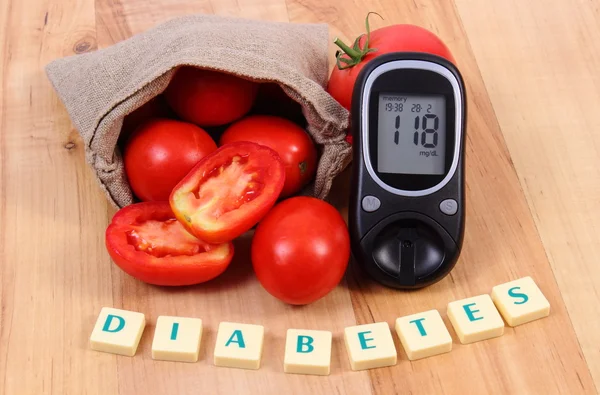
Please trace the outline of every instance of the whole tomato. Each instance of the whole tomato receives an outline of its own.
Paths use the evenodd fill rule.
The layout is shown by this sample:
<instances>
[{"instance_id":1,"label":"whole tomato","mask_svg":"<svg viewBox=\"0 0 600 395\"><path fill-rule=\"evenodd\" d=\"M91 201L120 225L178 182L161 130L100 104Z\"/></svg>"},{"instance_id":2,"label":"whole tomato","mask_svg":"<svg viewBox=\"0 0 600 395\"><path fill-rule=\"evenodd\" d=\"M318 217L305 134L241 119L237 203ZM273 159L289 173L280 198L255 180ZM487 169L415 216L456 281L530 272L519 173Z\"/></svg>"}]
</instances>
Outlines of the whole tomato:
<instances>
[{"instance_id":1,"label":"whole tomato","mask_svg":"<svg viewBox=\"0 0 600 395\"><path fill-rule=\"evenodd\" d=\"M175 74L165 92L167 102L179 117L186 121L191 122L203 127L218 126L232 122L240 118L249 112L257 95L259 84L230 74L190 67L182 67Z\"/></svg>"},{"instance_id":2,"label":"whole tomato","mask_svg":"<svg viewBox=\"0 0 600 395\"><path fill-rule=\"evenodd\" d=\"M265 289L275 297L287 303L299 305L311 303L328 294L341 280L347 267L350 254L350 241L346 224L337 210L326 202L312 197L295 197L283 201L274 207L258 225L251 245L251 259L257 278Z\"/></svg>"},{"instance_id":3,"label":"whole tomato","mask_svg":"<svg viewBox=\"0 0 600 395\"><path fill-rule=\"evenodd\" d=\"M190 123L166 119L151 119L140 126L133 134L125 146L124 154L125 170L131 187L135 195L143 201L167 201L173 189L201 159L218 148L212 139L204 130Z\"/></svg>"},{"instance_id":4,"label":"whole tomato","mask_svg":"<svg viewBox=\"0 0 600 395\"><path fill-rule=\"evenodd\" d=\"M375 30L371 33L368 20L369 14L366 21L366 34L356 39L352 47L350 47L337 38L335 44L341 48L336 57L336 65L331 74L327 89L331 96L347 109L350 110L354 85L360 71L369 61L380 55L392 52L417 52L433 54L444 58L454 63L454 58L445 44L433 33L419 26L404 24L392 25Z\"/></svg>"},{"instance_id":5,"label":"whole tomato","mask_svg":"<svg viewBox=\"0 0 600 395\"><path fill-rule=\"evenodd\" d=\"M285 197L295 194L311 180L315 174L317 163L317 152L311 138L301 127L286 119L274 116L264 115L254 115L242 119L231 125L220 138L220 145L242 141L248 141L269 147L278 153L285 167L285 183L280 196Z\"/></svg>"}]
</instances>

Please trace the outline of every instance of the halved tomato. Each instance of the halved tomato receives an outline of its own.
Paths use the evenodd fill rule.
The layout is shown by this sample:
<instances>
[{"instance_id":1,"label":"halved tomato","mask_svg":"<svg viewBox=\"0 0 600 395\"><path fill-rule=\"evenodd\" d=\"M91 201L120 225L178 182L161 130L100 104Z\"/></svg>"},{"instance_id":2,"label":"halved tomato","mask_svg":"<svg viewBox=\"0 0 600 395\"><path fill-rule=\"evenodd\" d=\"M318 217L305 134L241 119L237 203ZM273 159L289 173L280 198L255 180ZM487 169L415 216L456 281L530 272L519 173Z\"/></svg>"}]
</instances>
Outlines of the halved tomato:
<instances>
[{"instance_id":1,"label":"halved tomato","mask_svg":"<svg viewBox=\"0 0 600 395\"><path fill-rule=\"evenodd\" d=\"M172 286L197 284L213 279L225 271L233 257L234 248L232 243L212 245L197 239L184 229L176 218L167 202L145 202L124 207L116 213L106 231L105 238L106 247L112 259L120 268L133 277L151 284Z\"/></svg>"},{"instance_id":2,"label":"halved tomato","mask_svg":"<svg viewBox=\"0 0 600 395\"><path fill-rule=\"evenodd\" d=\"M283 187L285 179L285 169L277 152L265 146L249 142L238 142L225 145L203 158L179 184L174 188L169 200L174 213L187 230L200 239L210 243L221 243L232 240L249 230L266 214L276 201Z\"/></svg>"}]
</instances>

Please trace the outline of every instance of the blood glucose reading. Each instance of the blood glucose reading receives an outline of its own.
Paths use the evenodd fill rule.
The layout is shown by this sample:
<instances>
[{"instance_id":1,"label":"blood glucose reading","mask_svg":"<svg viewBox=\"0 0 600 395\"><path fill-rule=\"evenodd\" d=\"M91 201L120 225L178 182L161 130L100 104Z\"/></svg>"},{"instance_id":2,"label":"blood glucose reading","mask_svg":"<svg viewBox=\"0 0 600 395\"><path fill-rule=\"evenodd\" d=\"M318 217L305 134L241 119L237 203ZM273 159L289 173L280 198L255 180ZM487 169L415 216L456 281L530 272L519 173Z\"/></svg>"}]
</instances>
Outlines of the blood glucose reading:
<instances>
[{"instance_id":1,"label":"blood glucose reading","mask_svg":"<svg viewBox=\"0 0 600 395\"><path fill-rule=\"evenodd\" d=\"M446 98L442 95L420 95L389 93L380 93L378 106L377 165L378 173L440 175L445 173L446 137Z\"/></svg>"}]
</instances>

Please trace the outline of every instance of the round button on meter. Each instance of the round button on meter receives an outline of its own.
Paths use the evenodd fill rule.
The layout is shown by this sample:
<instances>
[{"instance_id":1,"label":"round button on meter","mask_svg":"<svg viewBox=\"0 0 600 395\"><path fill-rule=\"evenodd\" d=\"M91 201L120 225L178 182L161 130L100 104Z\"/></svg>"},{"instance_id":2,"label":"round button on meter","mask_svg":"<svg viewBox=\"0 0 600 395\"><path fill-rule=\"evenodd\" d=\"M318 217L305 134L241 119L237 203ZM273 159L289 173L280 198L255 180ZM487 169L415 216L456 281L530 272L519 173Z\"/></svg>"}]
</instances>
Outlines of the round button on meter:
<instances>
[{"instance_id":1,"label":"round button on meter","mask_svg":"<svg viewBox=\"0 0 600 395\"><path fill-rule=\"evenodd\" d=\"M456 214L458 210L458 203L453 199L446 199L441 202L439 207L441 212L447 215L451 216Z\"/></svg>"},{"instance_id":2,"label":"round button on meter","mask_svg":"<svg viewBox=\"0 0 600 395\"><path fill-rule=\"evenodd\" d=\"M362 199L362 207L364 211L369 212L373 212L379 209L381 205L381 202L377 197L368 195Z\"/></svg>"},{"instance_id":3,"label":"round button on meter","mask_svg":"<svg viewBox=\"0 0 600 395\"><path fill-rule=\"evenodd\" d=\"M462 248L465 206L464 191L464 155L466 112L466 101L464 83L458 70L452 63L438 56L422 53L397 52L378 56L367 63L359 74L354 87L352 106L353 165L348 219L353 256L369 275L384 285L397 288L418 288L432 284L446 276L454 266Z\"/></svg>"}]
</instances>

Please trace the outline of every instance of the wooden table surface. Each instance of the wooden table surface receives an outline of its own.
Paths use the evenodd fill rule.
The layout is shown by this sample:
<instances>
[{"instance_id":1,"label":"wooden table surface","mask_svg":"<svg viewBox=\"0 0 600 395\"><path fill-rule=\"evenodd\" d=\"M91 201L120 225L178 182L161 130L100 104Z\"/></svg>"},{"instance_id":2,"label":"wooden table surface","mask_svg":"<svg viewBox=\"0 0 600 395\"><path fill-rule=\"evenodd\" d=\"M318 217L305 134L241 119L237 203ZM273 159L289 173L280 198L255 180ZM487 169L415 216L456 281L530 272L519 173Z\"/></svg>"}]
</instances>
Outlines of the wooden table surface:
<instances>
[{"instance_id":1,"label":"wooden table surface","mask_svg":"<svg viewBox=\"0 0 600 395\"><path fill-rule=\"evenodd\" d=\"M0 2L0 191L0 394L195 394L199 393L332 394L455 393L568 394L595 393L600 383L600 275L600 12L598 0L373 0L351 1L317 0L4 0ZM239 241L237 259L223 277L204 285L175 289L148 286L122 273L109 259L103 241L105 227L114 213L84 162L83 145L42 69L52 59L109 46L170 18L191 13L208 13L293 22L328 22L331 36L350 40L363 31L363 21L368 10L380 12L386 20L371 19L375 28L394 23L413 23L432 29L450 46L468 85L469 110L467 148L467 223L463 254L451 275L431 287L415 292L392 291L358 276L358 271L351 267L343 283L324 299L304 307L288 307L266 293L255 279L247 255L249 238ZM409 363L394 333L399 358L397 366L359 372L351 371L343 343L343 327L385 320L392 325L396 317L435 308L440 310L455 342L451 353ZM447 302L492 291L493 286L528 274L536 280L552 306L550 317L513 329L508 327L501 338L461 346L446 317ZM216 367L211 364L217 324L225 320L262 324L267 328L262 368L258 372ZM103 305L143 312L149 324L134 358L90 351L88 339L98 313ZM198 364L153 361L149 353L157 315L197 316L203 318L206 328ZM283 349L287 327L333 330L332 373L327 377L283 374ZM348 170L337 181L332 199L344 212L348 185Z\"/></svg>"}]
</instances>

